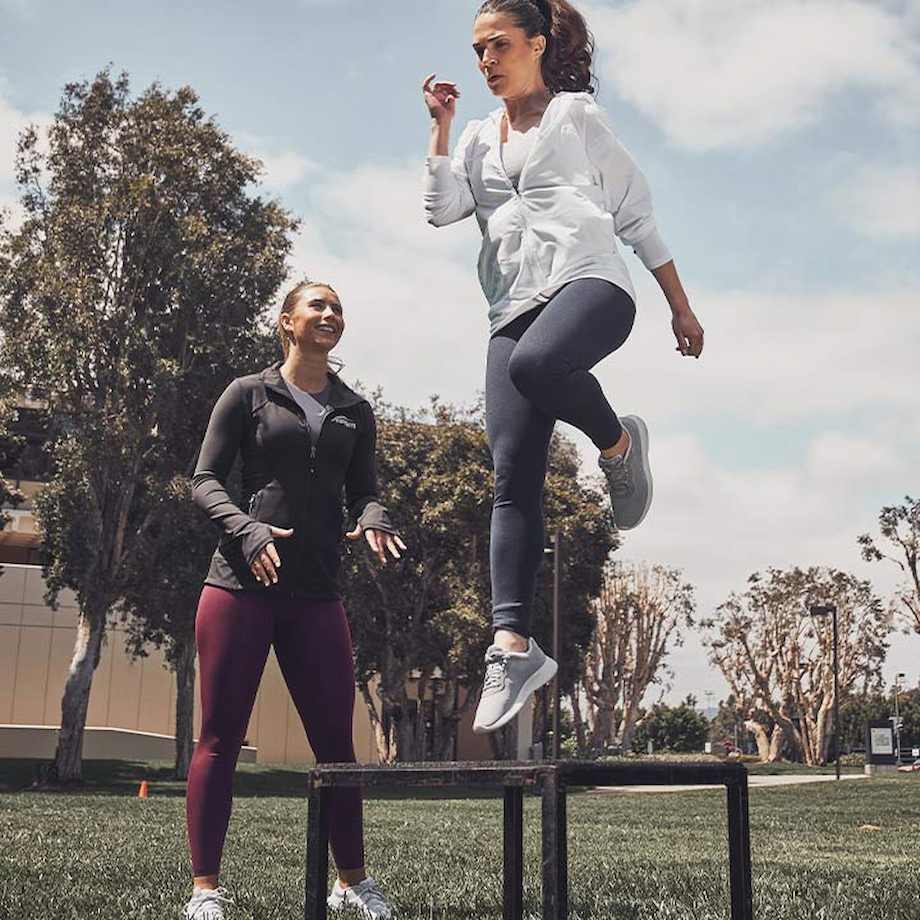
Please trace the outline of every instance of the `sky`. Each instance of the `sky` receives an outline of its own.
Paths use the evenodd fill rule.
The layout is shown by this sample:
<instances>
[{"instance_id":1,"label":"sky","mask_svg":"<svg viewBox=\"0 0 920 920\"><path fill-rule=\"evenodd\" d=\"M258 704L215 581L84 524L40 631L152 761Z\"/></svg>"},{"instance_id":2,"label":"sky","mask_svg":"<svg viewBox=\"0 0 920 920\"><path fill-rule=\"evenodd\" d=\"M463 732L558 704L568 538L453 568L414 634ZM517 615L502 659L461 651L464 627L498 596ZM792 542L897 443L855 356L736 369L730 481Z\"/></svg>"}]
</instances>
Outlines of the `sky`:
<instances>
[{"instance_id":1,"label":"sky","mask_svg":"<svg viewBox=\"0 0 920 920\"><path fill-rule=\"evenodd\" d=\"M595 370L617 412L642 414L650 429L655 501L643 525L627 536L619 558L679 567L696 589L697 613L706 617L756 570L826 564L871 579L880 596L888 597L900 578L894 564L861 562L856 536L876 530L879 509L920 493L920 416L918 409L920 308L920 0L599 0L579 5L595 37L598 100L650 182L659 226L706 333L705 355L697 362L675 353L667 304L653 278L627 248L622 250L638 292L638 319L628 342ZM438 230L425 223L420 188L429 127L420 84L431 71L462 88L453 132L499 105L476 70L471 34L476 3L454 0L378 4L360 0L268 0L264 2L58 3L41 0L0 0L0 202L16 210L12 163L16 135L27 123L47 124L66 82L90 78L106 65L129 72L135 92L155 81L172 88L187 84L240 147L264 160L263 188L304 220L292 257L292 274L331 281L342 298L348 327L339 349L346 379L382 387L389 401L417 408L435 393L444 401L468 405L483 387L488 311L474 271L480 236L473 218ZM675 676L668 698L720 699L728 690L694 634L669 657ZM920 682L920 636L895 633L885 673L906 672L908 686ZM580 447L586 476L596 473L596 452L583 434L559 424Z\"/></svg>"}]
</instances>

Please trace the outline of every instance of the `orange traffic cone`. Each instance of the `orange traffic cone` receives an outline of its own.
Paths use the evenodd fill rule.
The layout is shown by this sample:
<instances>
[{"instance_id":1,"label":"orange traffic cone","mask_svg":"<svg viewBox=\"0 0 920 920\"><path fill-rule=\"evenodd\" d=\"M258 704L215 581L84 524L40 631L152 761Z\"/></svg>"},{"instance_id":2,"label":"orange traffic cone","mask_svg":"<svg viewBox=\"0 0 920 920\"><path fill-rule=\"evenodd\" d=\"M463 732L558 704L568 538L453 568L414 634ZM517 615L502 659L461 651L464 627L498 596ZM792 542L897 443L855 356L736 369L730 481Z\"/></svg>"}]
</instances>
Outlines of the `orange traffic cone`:
<instances>
[{"instance_id":1,"label":"orange traffic cone","mask_svg":"<svg viewBox=\"0 0 920 920\"><path fill-rule=\"evenodd\" d=\"M148 799L148 781L144 780L140 784L138 792L137 797L141 799Z\"/></svg>"}]
</instances>

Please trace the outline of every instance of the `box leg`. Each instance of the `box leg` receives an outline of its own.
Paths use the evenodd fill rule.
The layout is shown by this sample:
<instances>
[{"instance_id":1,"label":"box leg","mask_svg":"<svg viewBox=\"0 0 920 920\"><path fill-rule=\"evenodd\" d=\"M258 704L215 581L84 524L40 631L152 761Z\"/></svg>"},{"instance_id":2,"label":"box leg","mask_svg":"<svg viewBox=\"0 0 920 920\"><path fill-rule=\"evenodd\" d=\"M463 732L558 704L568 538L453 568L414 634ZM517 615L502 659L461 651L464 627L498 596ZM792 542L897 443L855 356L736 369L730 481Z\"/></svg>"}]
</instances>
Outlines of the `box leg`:
<instances>
[{"instance_id":1,"label":"box leg","mask_svg":"<svg viewBox=\"0 0 920 920\"><path fill-rule=\"evenodd\" d=\"M566 793L564 782L555 771L545 773L542 779L542 867L543 889L543 920L567 920L568 915L567 892L567 838Z\"/></svg>"},{"instance_id":2,"label":"box leg","mask_svg":"<svg viewBox=\"0 0 920 920\"><path fill-rule=\"evenodd\" d=\"M327 920L326 890L328 875L328 799L327 792L316 779L311 778L309 787L304 920Z\"/></svg>"},{"instance_id":3,"label":"box leg","mask_svg":"<svg viewBox=\"0 0 920 920\"><path fill-rule=\"evenodd\" d=\"M731 916L732 920L753 920L752 883L747 776L740 783L728 785L727 790Z\"/></svg>"},{"instance_id":4,"label":"box leg","mask_svg":"<svg viewBox=\"0 0 920 920\"><path fill-rule=\"evenodd\" d=\"M523 916L523 789L519 786L505 786L504 791L504 891L503 914L504 920L522 920Z\"/></svg>"}]
</instances>

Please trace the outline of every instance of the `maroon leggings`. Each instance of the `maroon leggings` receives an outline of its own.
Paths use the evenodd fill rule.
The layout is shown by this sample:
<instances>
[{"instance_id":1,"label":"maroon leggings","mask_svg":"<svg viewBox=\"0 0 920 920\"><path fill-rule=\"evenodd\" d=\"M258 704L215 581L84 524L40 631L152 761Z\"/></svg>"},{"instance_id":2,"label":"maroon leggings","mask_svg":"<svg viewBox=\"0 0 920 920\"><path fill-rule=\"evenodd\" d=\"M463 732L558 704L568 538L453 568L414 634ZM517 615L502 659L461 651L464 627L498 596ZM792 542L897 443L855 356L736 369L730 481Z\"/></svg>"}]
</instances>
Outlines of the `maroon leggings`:
<instances>
[{"instance_id":1,"label":"maroon leggings","mask_svg":"<svg viewBox=\"0 0 920 920\"><path fill-rule=\"evenodd\" d=\"M187 788L187 824L194 876L217 875L231 810L233 774L270 646L274 646L276 657L318 762L355 762L352 732L355 687L350 630L341 601L313 601L254 591L233 591L206 584L197 609L196 636L199 656L202 721L200 737L191 762ZM330 792L330 843L338 870L364 866L361 790L345 788Z\"/></svg>"}]
</instances>

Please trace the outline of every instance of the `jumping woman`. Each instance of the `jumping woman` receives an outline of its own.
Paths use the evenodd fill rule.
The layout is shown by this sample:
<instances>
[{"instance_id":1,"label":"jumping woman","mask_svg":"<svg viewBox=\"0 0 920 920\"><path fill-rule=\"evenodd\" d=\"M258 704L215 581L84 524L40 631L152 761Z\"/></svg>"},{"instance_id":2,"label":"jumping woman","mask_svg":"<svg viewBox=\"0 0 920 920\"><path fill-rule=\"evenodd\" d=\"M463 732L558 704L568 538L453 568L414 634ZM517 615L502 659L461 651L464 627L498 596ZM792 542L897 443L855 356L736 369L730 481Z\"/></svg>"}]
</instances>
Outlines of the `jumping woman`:
<instances>
[{"instance_id":1,"label":"jumping woman","mask_svg":"<svg viewBox=\"0 0 920 920\"><path fill-rule=\"evenodd\" d=\"M441 227L475 214L483 236L478 265L479 280L489 305L490 332L486 376L486 423L495 476L490 552L494 640L487 651L485 683L473 727L478 732L494 731L513 719L533 691L553 677L558 666L530 637L531 610L544 543L542 496L550 438L557 418L583 431L596 446L609 489L615 523L620 531L636 527L647 514L652 495L647 426L637 415L618 418L590 369L626 341L635 319L634 290L614 237L631 247L662 288L672 310L672 327L681 355L700 357L704 333L691 308L670 254L656 227L648 184L593 97L592 40L582 15L565 0L488 0L479 7L473 26L473 48L488 89L504 103L484 119L469 121L450 157L449 134L460 93L456 83L425 78L422 92L431 117L431 137L426 166L425 205L429 223Z\"/></svg>"},{"instance_id":2,"label":"jumping woman","mask_svg":"<svg viewBox=\"0 0 920 920\"><path fill-rule=\"evenodd\" d=\"M345 536L356 541L363 534L382 565L405 548L377 495L375 455L376 429L371 406L330 370L328 355L340 340L345 326L340 298L329 285L306 281L286 296L277 321L285 360L231 382L213 408L193 480L193 499L222 531L197 609L196 636L200 663L202 720L200 736L190 767L187 794L187 823L193 873L193 895L183 911L187 920L222 920L229 893L217 884L220 862L231 810L233 774L269 649L272 645L317 762L355 762L352 727L355 686L350 631L337 583L343 497L356 526ZM334 790L330 798L330 840L338 876L327 903L332 910L355 906L366 920L385 920L392 915L379 887L365 872L361 794L359 789ZM238 455L242 460L242 484L246 510L240 510L226 490L226 480Z\"/></svg>"}]
</instances>

